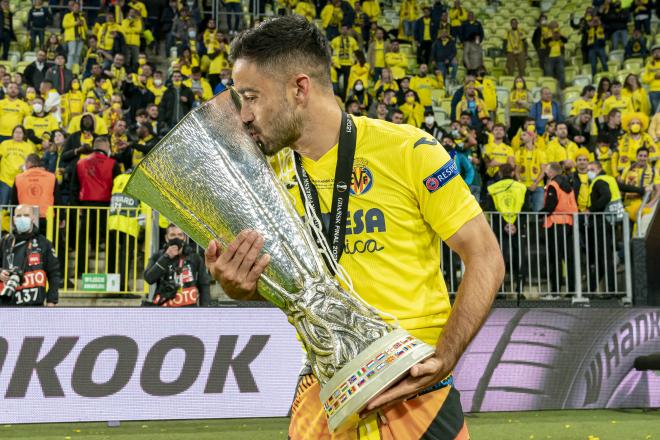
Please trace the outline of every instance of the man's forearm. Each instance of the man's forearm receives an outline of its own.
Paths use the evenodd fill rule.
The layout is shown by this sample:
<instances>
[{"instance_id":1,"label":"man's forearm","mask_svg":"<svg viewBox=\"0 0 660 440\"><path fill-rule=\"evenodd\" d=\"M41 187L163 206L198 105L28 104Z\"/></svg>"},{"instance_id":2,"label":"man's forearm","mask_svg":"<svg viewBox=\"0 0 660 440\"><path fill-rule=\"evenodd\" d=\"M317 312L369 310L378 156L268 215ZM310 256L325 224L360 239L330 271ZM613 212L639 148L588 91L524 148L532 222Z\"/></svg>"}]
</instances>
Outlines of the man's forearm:
<instances>
[{"instance_id":1,"label":"man's forearm","mask_svg":"<svg viewBox=\"0 0 660 440\"><path fill-rule=\"evenodd\" d=\"M458 288L455 302L450 316L438 341L436 350L442 353L442 357L452 364L447 366L453 368L488 316L491 306L502 281L505 270L499 247L492 251L486 250L481 254L464 261L466 267L464 277Z\"/></svg>"}]
</instances>

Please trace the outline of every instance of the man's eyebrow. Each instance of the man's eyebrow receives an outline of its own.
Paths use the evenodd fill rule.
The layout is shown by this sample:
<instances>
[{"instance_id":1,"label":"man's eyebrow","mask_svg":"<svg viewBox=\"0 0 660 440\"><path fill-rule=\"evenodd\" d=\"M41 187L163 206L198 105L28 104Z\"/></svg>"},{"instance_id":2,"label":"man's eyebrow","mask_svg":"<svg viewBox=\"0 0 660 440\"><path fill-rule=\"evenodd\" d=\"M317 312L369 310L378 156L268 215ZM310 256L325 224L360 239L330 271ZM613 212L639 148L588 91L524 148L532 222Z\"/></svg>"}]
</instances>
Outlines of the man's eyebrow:
<instances>
[{"instance_id":1,"label":"man's eyebrow","mask_svg":"<svg viewBox=\"0 0 660 440\"><path fill-rule=\"evenodd\" d=\"M249 92L253 93L257 93L260 91L256 89L249 87L246 87L242 88L237 88L236 91L241 95Z\"/></svg>"}]
</instances>

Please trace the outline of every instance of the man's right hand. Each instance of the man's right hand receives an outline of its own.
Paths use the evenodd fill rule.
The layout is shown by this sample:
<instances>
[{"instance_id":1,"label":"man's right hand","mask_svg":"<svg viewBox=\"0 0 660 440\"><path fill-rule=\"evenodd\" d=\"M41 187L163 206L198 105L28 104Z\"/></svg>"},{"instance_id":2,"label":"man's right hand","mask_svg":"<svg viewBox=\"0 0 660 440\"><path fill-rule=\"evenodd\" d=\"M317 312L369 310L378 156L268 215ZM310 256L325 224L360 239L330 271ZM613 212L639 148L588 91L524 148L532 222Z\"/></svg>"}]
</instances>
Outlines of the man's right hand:
<instances>
[{"instance_id":1,"label":"man's right hand","mask_svg":"<svg viewBox=\"0 0 660 440\"><path fill-rule=\"evenodd\" d=\"M0 271L0 281L3 281L1 282L6 283L9 279L9 275L10 275L9 271L5 270L1 270L3 271Z\"/></svg>"},{"instance_id":2,"label":"man's right hand","mask_svg":"<svg viewBox=\"0 0 660 440\"><path fill-rule=\"evenodd\" d=\"M165 254L171 259L173 259L179 255L179 247L176 245L171 245L166 249Z\"/></svg>"},{"instance_id":3,"label":"man's right hand","mask_svg":"<svg viewBox=\"0 0 660 440\"><path fill-rule=\"evenodd\" d=\"M238 235L229 245L226 249L222 249L217 241L211 241L205 252L206 267L210 272L214 279L218 280L226 294L232 298L240 300L246 300L255 299L257 281L270 261L270 257L267 253L259 257L259 253L263 247L264 239L257 231L243 230Z\"/></svg>"}]
</instances>

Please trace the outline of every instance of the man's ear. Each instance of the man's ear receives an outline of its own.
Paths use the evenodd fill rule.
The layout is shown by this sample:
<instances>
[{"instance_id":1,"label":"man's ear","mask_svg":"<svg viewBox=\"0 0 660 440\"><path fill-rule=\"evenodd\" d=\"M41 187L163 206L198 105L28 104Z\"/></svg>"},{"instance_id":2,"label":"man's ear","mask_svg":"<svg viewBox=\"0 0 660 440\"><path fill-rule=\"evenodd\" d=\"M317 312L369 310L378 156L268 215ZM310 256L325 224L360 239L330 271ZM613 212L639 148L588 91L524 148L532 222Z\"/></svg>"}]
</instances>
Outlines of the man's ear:
<instances>
[{"instance_id":1,"label":"man's ear","mask_svg":"<svg viewBox=\"0 0 660 440\"><path fill-rule=\"evenodd\" d=\"M303 74L297 74L294 80L295 93L294 98L298 104L302 104L304 105L307 101L311 92L312 82L311 78L307 75Z\"/></svg>"}]
</instances>

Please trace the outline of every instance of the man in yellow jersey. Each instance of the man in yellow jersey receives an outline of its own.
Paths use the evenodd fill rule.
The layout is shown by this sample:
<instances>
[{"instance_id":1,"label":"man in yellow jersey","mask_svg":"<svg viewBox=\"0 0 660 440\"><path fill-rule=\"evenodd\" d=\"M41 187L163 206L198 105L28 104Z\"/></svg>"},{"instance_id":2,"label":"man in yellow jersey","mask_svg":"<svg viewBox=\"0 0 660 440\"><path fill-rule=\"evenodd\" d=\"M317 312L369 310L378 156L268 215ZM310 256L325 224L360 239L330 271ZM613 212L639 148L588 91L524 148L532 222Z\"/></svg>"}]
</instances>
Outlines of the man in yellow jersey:
<instances>
[{"instance_id":1,"label":"man in yellow jersey","mask_svg":"<svg viewBox=\"0 0 660 440\"><path fill-rule=\"evenodd\" d=\"M19 98L19 88L17 84L13 83L9 83L6 88L5 98L0 101L0 142L11 138L14 127L21 124L26 116L32 113L28 104L23 101Z\"/></svg>"},{"instance_id":2,"label":"man in yellow jersey","mask_svg":"<svg viewBox=\"0 0 660 440\"><path fill-rule=\"evenodd\" d=\"M504 124L497 124L493 126L493 141L485 145L484 154L484 160L487 167L486 172L489 180L493 180L499 170L499 166L507 163L514 167L515 165L515 157L512 148L504 142L506 130Z\"/></svg>"},{"instance_id":3,"label":"man in yellow jersey","mask_svg":"<svg viewBox=\"0 0 660 440\"><path fill-rule=\"evenodd\" d=\"M589 195L590 193L589 186L590 181L588 176L589 152L586 148L579 148L576 154L576 170L572 173L570 177L577 202L579 212L587 212L589 208Z\"/></svg>"},{"instance_id":4,"label":"man in yellow jersey","mask_svg":"<svg viewBox=\"0 0 660 440\"><path fill-rule=\"evenodd\" d=\"M639 112L622 114L622 127L626 132L618 139L617 148L619 153L618 166L619 174L636 159L638 148L645 147L649 149L649 162L655 162L658 158L658 151L656 143L653 139L647 132L649 124L648 116Z\"/></svg>"},{"instance_id":5,"label":"man in yellow jersey","mask_svg":"<svg viewBox=\"0 0 660 440\"><path fill-rule=\"evenodd\" d=\"M651 103L651 110L653 113L657 112L660 105L660 45L655 45L651 51L652 55L646 65L642 77L642 82L649 86L649 96Z\"/></svg>"},{"instance_id":6,"label":"man in yellow jersey","mask_svg":"<svg viewBox=\"0 0 660 440\"><path fill-rule=\"evenodd\" d=\"M375 38L369 43L367 55L367 61L373 70L372 71L372 76L374 81L378 81L380 79L383 68L385 68L385 53L387 49L387 44L384 39L385 34L383 28L378 28L375 33Z\"/></svg>"},{"instance_id":7,"label":"man in yellow jersey","mask_svg":"<svg viewBox=\"0 0 660 440\"><path fill-rule=\"evenodd\" d=\"M535 138L538 136L533 132L525 130L521 132L520 136L521 140L521 147L515 153L515 167L518 180L527 187L527 195L528 205L532 211L537 212L542 209L544 202L544 195L543 178L545 174L545 167L548 162L543 151L535 146Z\"/></svg>"},{"instance_id":8,"label":"man in yellow jersey","mask_svg":"<svg viewBox=\"0 0 660 440\"><path fill-rule=\"evenodd\" d=\"M333 39L331 42L331 46L333 53L337 60L337 64L336 67L339 74L343 76L343 80L342 92L344 99L348 92L348 84L351 68L354 63L354 52L360 48L355 38L349 35L349 27L345 24L341 26L341 34Z\"/></svg>"},{"instance_id":9,"label":"man in yellow jersey","mask_svg":"<svg viewBox=\"0 0 660 440\"><path fill-rule=\"evenodd\" d=\"M568 138L568 125L564 122L557 122L555 130L556 137L548 143L545 152L546 158L548 162L558 162L562 164L565 169L569 170L575 167L576 153L577 155L578 148L577 144L572 141Z\"/></svg>"},{"instance_id":10,"label":"man in yellow jersey","mask_svg":"<svg viewBox=\"0 0 660 440\"><path fill-rule=\"evenodd\" d=\"M525 72L527 56L527 46L526 37L523 31L518 26L518 22L516 18L510 20L511 29L507 31L505 40L506 62L506 68L507 74L513 76L516 69L518 71L517 75L521 77L525 77Z\"/></svg>"},{"instance_id":11,"label":"man in yellow jersey","mask_svg":"<svg viewBox=\"0 0 660 440\"><path fill-rule=\"evenodd\" d=\"M657 171L649 162L649 148L645 146L637 148L636 161L626 168L621 175L621 183L625 185L635 187L640 189L642 193L647 190L653 194L646 205L652 208L660 197L660 176ZM630 218L634 223L637 219L637 215L641 205L643 194L629 192L625 194L624 201L624 207Z\"/></svg>"},{"instance_id":12,"label":"man in yellow jersey","mask_svg":"<svg viewBox=\"0 0 660 440\"><path fill-rule=\"evenodd\" d=\"M439 85L434 77L428 74L428 64L420 64L418 74L412 77L410 81L410 89L418 94L421 105L425 107L425 111L432 111L432 89L439 89Z\"/></svg>"},{"instance_id":13,"label":"man in yellow jersey","mask_svg":"<svg viewBox=\"0 0 660 440\"><path fill-rule=\"evenodd\" d=\"M603 107L603 114L608 114L611 110L615 109L619 110L622 114L634 112L632 101L630 96L625 96L621 94L622 88L622 84L618 80L614 80L611 84L611 96L604 100Z\"/></svg>"},{"instance_id":14,"label":"man in yellow jersey","mask_svg":"<svg viewBox=\"0 0 660 440\"><path fill-rule=\"evenodd\" d=\"M362 178L352 180L345 222L334 223L346 236L335 243L344 251L338 260L352 279L356 291L372 306L397 317L403 328L438 348L435 356L412 368L408 377L370 402L365 409L370 412L348 438L419 438L427 433L437 438L468 439L457 391L446 381L465 348L485 320L504 273L502 257L494 235L447 152L425 132L407 125L396 125L369 118L353 117L351 126L335 102L330 77L330 52L328 42L317 28L298 15L272 19L240 34L233 42L231 54L235 87L242 100L241 118L265 154L272 155L289 145L295 152L297 165L318 191L319 199L304 198L316 206L327 220L336 186L334 169L340 156L342 169L347 167ZM269 261L269 255L259 255L264 240L256 231L244 231L225 249L213 240L206 250L206 265L228 294L238 299L257 299L256 282ZM293 406L289 435L291 439L346 438L330 434L319 397L320 386L308 369L304 369ZM451 315L446 286L440 275L440 238L460 256L466 267ZM355 143L337 142L350 126L355 131ZM301 215L303 206L298 186L291 189ZM353 165L344 161L353 154Z\"/></svg>"}]
</instances>

